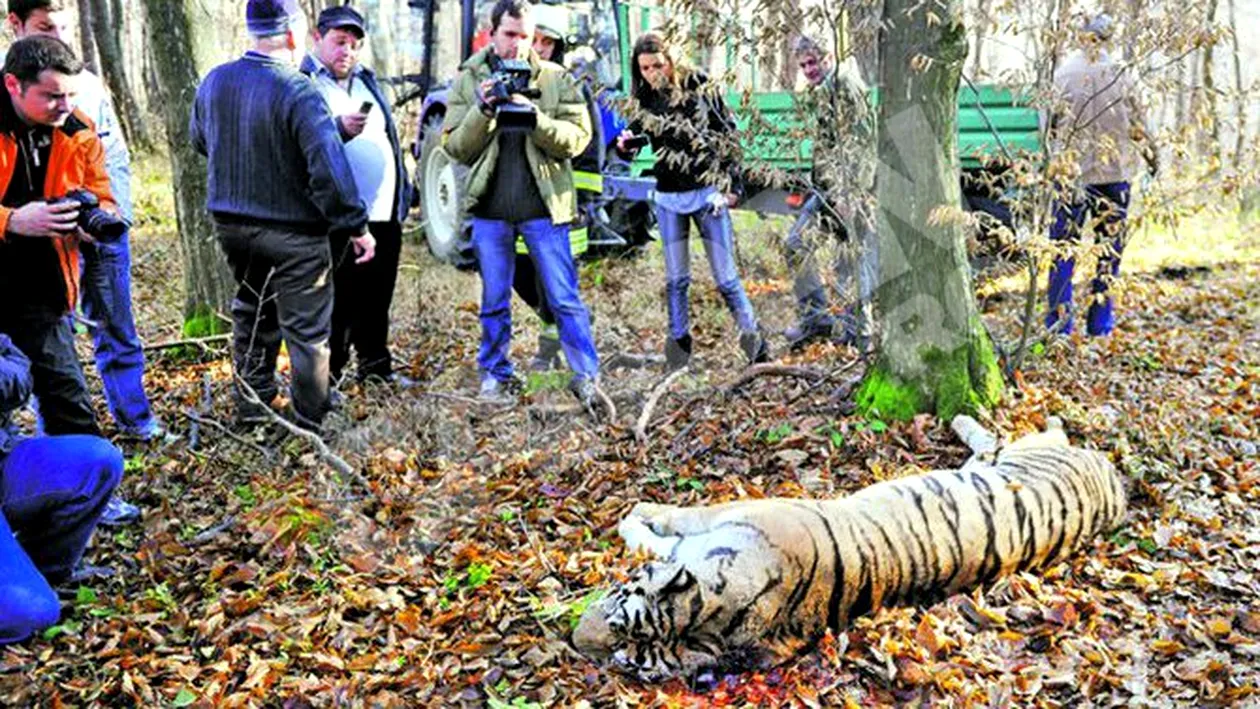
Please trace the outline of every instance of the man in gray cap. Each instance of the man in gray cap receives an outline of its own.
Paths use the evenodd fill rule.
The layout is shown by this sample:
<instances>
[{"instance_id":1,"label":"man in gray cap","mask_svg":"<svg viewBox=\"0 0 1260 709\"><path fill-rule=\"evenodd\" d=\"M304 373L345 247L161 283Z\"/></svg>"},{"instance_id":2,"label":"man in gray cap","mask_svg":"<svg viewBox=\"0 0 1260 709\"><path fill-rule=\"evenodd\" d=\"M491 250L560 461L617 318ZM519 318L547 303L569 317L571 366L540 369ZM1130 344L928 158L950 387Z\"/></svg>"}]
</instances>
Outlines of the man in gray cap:
<instances>
[{"instance_id":1,"label":"man in gray cap","mask_svg":"<svg viewBox=\"0 0 1260 709\"><path fill-rule=\"evenodd\" d=\"M189 130L196 149L208 156L208 209L212 214L218 238L240 286L233 304L235 375L258 395L259 404L240 386L237 393L237 423L254 424L266 421L265 407L277 396L276 365L281 339L286 343L291 361L293 414L298 424L317 430L329 407L329 371L332 301L330 237L349 239L360 264L372 260L376 242L367 232L368 212L358 192L341 139L325 101L308 78L295 67L303 52L307 26L297 0L249 0L246 7L247 27L255 46L242 57L211 70L198 89Z\"/></svg>"},{"instance_id":2,"label":"man in gray cap","mask_svg":"<svg viewBox=\"0 0 1260 709\"><path fill-rule=\"evenodd\" d=\"M1087 326L1090 336L1109 335L1115 324L1109 284L1118 274L1120 256L1124 243L1124 225L1130 198L1130 179L1136 173L1135 148L1139 148L1152 177L1158 170L1158 155L1136 94L1136 87L1130 74L1110 56L1106 48L1115 27L1110 17L1102 13L1084 22L1080 47L1069 53L1055 73L1054 80L1058 101L1050 114L1050 146L1056 155L1075 161L1076 179L1061 179L1049 237L1054 241L1078 241L1088 215L1093 223L1096 242L1104 247L1092 285ZM1057 257L1049 274L1047 326L1067 335L1073 329L1073 272L1076 258Z\"/></svg>"},{"instance_id":3,"label":"man in gray cap","mask_svg":"<svg viewBox=\"0 0 1260 709\"><path fill-rule=\"evenodd\" d=\"M390 312L401 252L402 226L410 206L410 189L401 152L400 142L390 105L373 71L358 60L367 29L366 19L350 6L333 6L320 12L311 52L303 59L299 71L311 77L330 109L344 143L353 178L369 212L369 230L376 242L376 257L367 264L355 264L345 237L334 237L332 248L335 270L331 346L331 373L334 381L340 380L353 346L358 358L357 376L360 381L370 378L406 387L408 380L394 373L388 342Z\"/></svg>"}]
</instances>

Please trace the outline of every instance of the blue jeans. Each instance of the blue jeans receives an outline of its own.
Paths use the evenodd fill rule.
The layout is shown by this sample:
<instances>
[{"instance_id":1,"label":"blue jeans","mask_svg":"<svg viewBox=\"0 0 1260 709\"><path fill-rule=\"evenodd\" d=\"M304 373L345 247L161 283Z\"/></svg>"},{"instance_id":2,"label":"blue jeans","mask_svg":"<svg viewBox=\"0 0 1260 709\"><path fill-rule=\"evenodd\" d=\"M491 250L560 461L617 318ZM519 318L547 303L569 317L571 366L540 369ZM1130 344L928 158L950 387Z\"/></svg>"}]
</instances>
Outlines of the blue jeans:
<instances>
[{"instance_id":1,"label":"blue jeans","mask_svg":"<svg viewBox=\"0 0 1260 709\"><path fill-rule=\"evenodd\" d=\"M1091 283L1092 296L1088 310L1088 335L1097 336L1110 334L1114 327L1113 301L1109 293L1109 282L1118 275L1124 240L1124 227L1130 196L1130 186L1128 182L1087 185L1082 196L1072 203L1060 202L1055 205L1054 222L1051 227L1050 238L1055 241L1068 240L1076 243L1088 215L1098 222L1094 228L1097 243L1107 245L1105 253L1099 257L1096 274ZM1073 289L1072 280L1075 262L1073 258L1056 258L1050 272L1048 290L1048 310L1045 320L1047 328L1057 327L1061 317L1064 321L1059 331L1066 335L1073 331Z\"/></svg>"},{"instance_id":2,"label":"blue jeans","mask_svg":"<svg viewBox=\"0 0 1260 709\"><path fill-rule=\"evenodd\" d=\"M52 585L66 580L80 560L105 505L120 479L124 463L121 452L106 440L95 436L72 435L21 439L9 454L0 458L0 645L20 641L57 622L61 610Z\"/></svg>"},{"instance_id":3,"label":"blue jeans","mask_svg":"<svg viewBox=\"0 0 1260 709\"><path fill-rule=\"evenodd\" d=\"M144 356L142 345L136 331L131 298L131 262L128 233L115 243L82 243L83 273L81 281L82 305L84 316L95 323L91 330L94 339L96 364L104 386L105 397L112 415L120 428L128 434L150 436L158 426L143 386Z\"/></svg>"},{"instance_id":4,"label":"blue jeans","mask_svg":"<svg viewBox=\"0 0 1260 709\"><path fill-rule=\"evenodd\" d=\"M517 232L524 238L537 275L542 283L546 300L555 317L565 358L575 375L586 378L597 377L599 365L590 326L590 315L579 294L577 269L570 251L568 226L554 224L549 218L534 219L514 224L502 221L474 218L472 222L472 242L482 278L482 302L481 307L482 339L477 361L483 378L493 377L501 381L513 376L513 367L509 357L511 334L511 298L515 267L515 241Z\"/></svg>"},{"instance_id":5,"label":"blue jeans","mask_svg":"<svg viewBox=\"0 0 1260 709\"><path fill-rule=\"evenodd\" d=\"M757 320L750 301L742 285L737 268L734 251L734 232L729 210L725 207L715 208L707 204L691 212L680 213L657 204L656 213L664 251L666 271L666 294L671 339L678 340L690 333L690 322L688 292L691 281L689 233L691 221L697 225L715 283L741 332L757 331Z\"/></svg>"}]
</instances>

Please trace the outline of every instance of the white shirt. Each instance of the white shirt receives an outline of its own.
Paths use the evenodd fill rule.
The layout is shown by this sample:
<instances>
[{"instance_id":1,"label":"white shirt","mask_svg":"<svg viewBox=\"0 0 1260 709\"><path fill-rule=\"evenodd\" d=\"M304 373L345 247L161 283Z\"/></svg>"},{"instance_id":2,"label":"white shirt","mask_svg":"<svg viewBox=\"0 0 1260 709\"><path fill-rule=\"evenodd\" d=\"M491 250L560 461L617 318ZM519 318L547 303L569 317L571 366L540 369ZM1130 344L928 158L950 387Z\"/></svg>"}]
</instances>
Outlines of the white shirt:
<instances>
[{"instance_id":1,"label":"white shirt","mask_svg":"<svg viewBox=\"0 0 1260 709\"><path fill-rule=\"evenodd\" d=\"M357 79L357 72L352 72L348 90L341 87L318 59L313 58L319 70L313 77L317 88L327 103L334 117L356 113L365 101L374 104L362 133L343 145L361 198L368 208L370 222L393 221L397 176L394 152L387 133L384 107L380 106L364 83Z\"/></svg>"}]
</instances>

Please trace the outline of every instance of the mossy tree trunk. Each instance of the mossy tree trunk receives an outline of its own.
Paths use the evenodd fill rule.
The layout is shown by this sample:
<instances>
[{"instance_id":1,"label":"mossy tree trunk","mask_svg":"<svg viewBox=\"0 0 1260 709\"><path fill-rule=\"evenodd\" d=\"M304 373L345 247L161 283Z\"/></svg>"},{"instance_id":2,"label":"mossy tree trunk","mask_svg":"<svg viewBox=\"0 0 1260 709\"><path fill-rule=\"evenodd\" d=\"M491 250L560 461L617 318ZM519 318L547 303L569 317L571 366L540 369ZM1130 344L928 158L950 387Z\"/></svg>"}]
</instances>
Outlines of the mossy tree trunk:
<instances>
[{"instance_id":1,"label":"mossy tree trunk","mask_svg":"<svg viewBox=\"0 0 1260 709\"><path fill-rule=\"evenodd\" d=\"M145 150L151 146L150 135L128 80L128 69L119 39L121 19L112 17L110 3L106 0L91 0L91 21L94 32L94 38L100 60L101 77L109 88L116 110L127 140L133 149Z\"/></svg>"},{"instance_id":2,"label":"mossy tree trunk","mask_svg":"<svg viewBox=\"0 0 1260 709\"><path fill-rule=\"evenodd\" d=\"M156 97L163 118L172 167L172 176L184 274L185 314L184 332L188 336L202 336L226 331L228 308L234 289L234 279L216 241L206 208L206 168L204 159L192 146L188 131L189 119L200 75L207 67L201 65L209 54L205 40L194 35L195 24L190 15L195 9L191 0L144 0L149 49L158 81ZM202 25L209 33L214 28Z\"/></svg>"},{"instance_id":3,"label":"mossy tree trunk","mask_svg":"<svg viewBox=\"0 0 1260 709\"><path fill-rule=\"evenodd\" d=\"M907 419L920 412L933 412L945 419L994 404L1001 394L1002 380L994 350L980 321L969 272L961 215L956 132L958 87L967 47L960 0L938 0L924 4L914 0L885 0L885 38L881 44L879 125L878 238L880 261L876 306L879 335L876 360L858 392L859 411L887 418Z\"/></svg>"}]
</instances>

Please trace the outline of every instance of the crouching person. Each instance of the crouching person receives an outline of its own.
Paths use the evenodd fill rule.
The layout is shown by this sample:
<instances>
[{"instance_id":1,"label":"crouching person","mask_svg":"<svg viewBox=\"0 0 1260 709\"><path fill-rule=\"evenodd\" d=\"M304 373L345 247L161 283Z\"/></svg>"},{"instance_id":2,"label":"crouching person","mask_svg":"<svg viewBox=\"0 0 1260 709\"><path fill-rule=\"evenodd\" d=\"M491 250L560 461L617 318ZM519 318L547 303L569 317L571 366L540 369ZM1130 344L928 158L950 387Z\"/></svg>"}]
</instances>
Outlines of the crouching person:
<instances>
[{"instance_id":1,"label":"crouching person","mask_svg":"<svg viewBox=\"0 0 1260 709\"><path fill-rule=\"evenodd\" d=\"M87 435L48 436L18 439L10 423L9 414L23 404L34 388L29 361L5 335L0 335L0 645L22 641L59 621L60 605L52 586L73 580L86 546L122 474L124 462L120 451L102 437Z\"/></svg>"}]
</instances>

